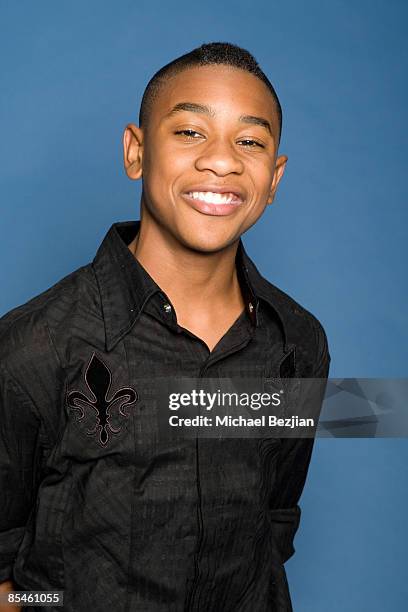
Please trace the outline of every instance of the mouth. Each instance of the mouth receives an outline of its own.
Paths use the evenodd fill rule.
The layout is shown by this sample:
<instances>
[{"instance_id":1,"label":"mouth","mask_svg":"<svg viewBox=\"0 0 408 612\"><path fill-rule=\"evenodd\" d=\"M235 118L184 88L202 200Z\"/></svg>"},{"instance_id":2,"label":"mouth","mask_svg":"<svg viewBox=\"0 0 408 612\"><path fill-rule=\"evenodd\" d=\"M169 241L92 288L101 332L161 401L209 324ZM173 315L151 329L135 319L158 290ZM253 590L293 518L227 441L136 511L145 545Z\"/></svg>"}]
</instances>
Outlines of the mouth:
<instances>
[{"instance_id":1,"label":"mouth","mask_svg":"<svg viewBox=\"0 0 408 612\"><path fill-rule=\"evenodd\" d=\"M208 190L198 191L193 190L183 193L182 195L190 204L196 210L204 214L216 216L225 216L234 213L236 209L244 203L243 197L239 192L222 190L212 191Z\"/></svg>"}]
</instances>

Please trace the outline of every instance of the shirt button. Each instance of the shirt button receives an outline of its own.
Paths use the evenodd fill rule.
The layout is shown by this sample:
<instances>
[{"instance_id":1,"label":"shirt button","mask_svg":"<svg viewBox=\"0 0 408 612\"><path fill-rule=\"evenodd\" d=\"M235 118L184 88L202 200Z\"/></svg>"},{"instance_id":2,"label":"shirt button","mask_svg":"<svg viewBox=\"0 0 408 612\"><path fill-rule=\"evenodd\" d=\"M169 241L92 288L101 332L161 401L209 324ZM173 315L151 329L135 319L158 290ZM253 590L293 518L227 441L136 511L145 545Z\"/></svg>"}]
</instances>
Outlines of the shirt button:
<instances>
[{"instance_id":1,"label":"shirt button","mask_svg":"<svg viewBox=\"0 0 408 612\"><path fill-rule=\"evenodd\" d=\"M163 306L164 309L166 313L170 313L172 309L171 305L169 303L165 303Z\"/></svg>"}]
</instances>

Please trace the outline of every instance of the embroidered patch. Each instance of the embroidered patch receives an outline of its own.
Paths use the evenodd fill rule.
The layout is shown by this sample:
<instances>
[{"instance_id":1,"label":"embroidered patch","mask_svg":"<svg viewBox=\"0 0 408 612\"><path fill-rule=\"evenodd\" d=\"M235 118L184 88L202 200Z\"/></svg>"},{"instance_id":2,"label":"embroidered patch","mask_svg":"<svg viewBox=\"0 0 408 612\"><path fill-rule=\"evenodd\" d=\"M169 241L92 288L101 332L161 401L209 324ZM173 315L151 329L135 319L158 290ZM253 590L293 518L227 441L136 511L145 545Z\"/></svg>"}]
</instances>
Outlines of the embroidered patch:
<instances>
[{"instance_id":1,"label":"embroidered patch","mask_svg":"<svg viewBox=\"0 0 408 612\"><path fill-rule=\"evenodd\" d=\"M90 397L79 391L74 390L67 393L67 403L69 408L77 414L77 422L83 420L85 416L96 419L93 429L87 429L87 435L94 436L102 447L106 447L111 438L111 434L116 435L121 431L123 427L114 427L111 422L112 415L126 417L130 415L123 409L136 402L138 396L133 388L125 387L118 390L110 396L110 392L112 381L112 374L109 368L94 352L87 366L84 376L85 383L90 392Z\"/></svg>"}]
</instances>

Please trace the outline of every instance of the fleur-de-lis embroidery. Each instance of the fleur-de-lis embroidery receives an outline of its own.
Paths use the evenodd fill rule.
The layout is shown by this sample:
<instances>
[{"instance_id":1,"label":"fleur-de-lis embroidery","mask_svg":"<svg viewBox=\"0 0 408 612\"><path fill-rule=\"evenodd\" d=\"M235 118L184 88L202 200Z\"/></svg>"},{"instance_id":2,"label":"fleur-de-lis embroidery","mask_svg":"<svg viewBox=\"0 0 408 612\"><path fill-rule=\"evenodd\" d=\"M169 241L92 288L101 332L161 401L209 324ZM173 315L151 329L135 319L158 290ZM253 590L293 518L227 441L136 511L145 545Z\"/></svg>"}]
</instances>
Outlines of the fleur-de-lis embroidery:
<instances>
[{"instance_id":1,"label":"fleur-de-lis embroidery","mask_svg":"<svg viewBox=\"0 0 408 612\"><path fill-rule=\"evenodd\" d=\"M86 430L88 435L96 435L97 440L104 448L108 443L110 438L110 434L117 434L121 431L122 427L114 428L110 420L114 410L118 410L118 414L124 417L128 417L130 415L123 409L137 401L137 394L135 390L129 387L122 388L117 391L111 396L109 396L112 379L112 375L110 369L106 366L104 362L93 353L85 372L84 378L91 395L90 398L80 391L70 391L67 395L67 403L69 408L77 413L77 421L79 422L85 417L86 411L92 410L92 415L96 416L95 426L91 429Z\"/></svg>"}]
</instances>

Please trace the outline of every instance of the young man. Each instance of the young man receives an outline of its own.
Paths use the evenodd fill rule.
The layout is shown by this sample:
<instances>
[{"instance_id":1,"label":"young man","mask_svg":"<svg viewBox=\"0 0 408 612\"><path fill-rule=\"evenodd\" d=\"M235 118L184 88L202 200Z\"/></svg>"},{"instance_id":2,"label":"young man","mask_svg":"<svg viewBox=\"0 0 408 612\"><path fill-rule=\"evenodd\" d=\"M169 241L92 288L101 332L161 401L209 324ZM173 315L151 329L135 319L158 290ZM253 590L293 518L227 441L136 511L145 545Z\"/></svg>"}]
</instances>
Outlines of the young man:
<instances>
[{"instance_id":1,"label":"young man","mask_svg":"<svg viewBox=\"0 0 408 612\"><path fill-rule=\"evenodd\" d=\"M124 134L124 158L127 175L134 180L142 178L141 221L113 224L91 264L80 268L41 295L7 314L0 322L1 352L1 440L0 579L5 589L64 591L64 607L47 608L72 612L148 612L221 611L242 612L291 611L291 602L283 563L294 553L293 540L300 518L299 502L311 457L313 439L193 439L165 442L158 435L153 389L140 381L162 377L300 377L327 378L330 359L324 330L316 318L260 275L244 250L240 236L257 221L274 197L288 158L278 153L281 129L281 107L271 84L249 52L228 43L206 44L164 66L149 82L142 100L138 127L129 123Z\"/></svg>"}]
</instances>

